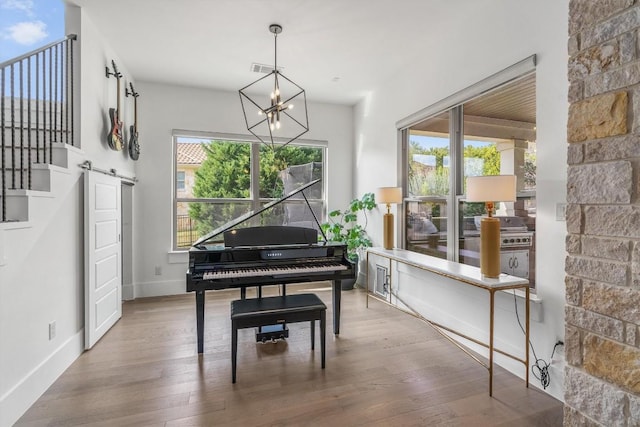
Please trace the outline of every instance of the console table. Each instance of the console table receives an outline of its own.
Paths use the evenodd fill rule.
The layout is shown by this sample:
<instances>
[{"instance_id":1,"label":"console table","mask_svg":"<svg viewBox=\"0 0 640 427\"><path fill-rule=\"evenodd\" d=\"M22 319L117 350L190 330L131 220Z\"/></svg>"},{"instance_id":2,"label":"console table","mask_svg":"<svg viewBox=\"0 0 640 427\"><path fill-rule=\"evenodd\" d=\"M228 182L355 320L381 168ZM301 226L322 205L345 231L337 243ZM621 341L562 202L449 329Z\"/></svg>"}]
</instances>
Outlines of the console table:
<instances>
[{"instance_id":1,"label":"console table","mask_svg":"<svg viewBox=\"0 0 640 427\"><path fill-rule=\"evenodd\" d=\"M478 267L471 266L401 249L387 249L375 247L367 249L367 282L366 305L368 309L368 299L371 297L384 302L419 318L433 327L437 331L488 370L489 374L489 395L492 396L494 351L525 364L526 388L529 384L529 354L528 347L530 331L530 293L528 280L513 276L502 274L496 279L483 278ZM368 282L370 277L369 270L369 261L370 255L374 255L439 275L463 284L486 290L489 294L489 343L483 342L425 318L398 297L398 295L393 293L393 284L389 281L388 288L389 297L393 296L411 311L405 310L389 301L371 292ZM497 291L509 290L522 289L525 293L525 325L524 359L498 349L494 347L494 298ZM481 360L443 331L447 331L488 349L488 364Z\"/></svg>"}]
</instances>

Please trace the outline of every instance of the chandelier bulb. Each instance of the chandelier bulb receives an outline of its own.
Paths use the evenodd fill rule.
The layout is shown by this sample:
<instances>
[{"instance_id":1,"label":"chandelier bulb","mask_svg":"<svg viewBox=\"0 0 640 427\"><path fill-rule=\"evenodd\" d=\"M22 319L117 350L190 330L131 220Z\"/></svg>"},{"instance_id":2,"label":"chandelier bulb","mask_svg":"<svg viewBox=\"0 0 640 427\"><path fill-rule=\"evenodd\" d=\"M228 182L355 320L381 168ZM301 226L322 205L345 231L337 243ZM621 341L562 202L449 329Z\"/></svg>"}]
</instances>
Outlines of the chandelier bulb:
<instances>
[{"instance_id":1,"label":"chandelier bulb","mask_svg":"<svg viewBox=\"0 0 640 427\"><path fill-rule=\"evenodd\" d=\"M292 104L290 104L286 107L289 109L293 109L294 107L294 105Z\"/></svg>"},{"instance_id":2,"label":"chandelier bulb","mask_svg":"<svg viewBox=\"0 0 640 427\"><path fill-rule=\"evenodd\" d=\"M277 121L275 127L277 128L275 129L280 129L280 121Z\"/></svg>"},{"instance_id":3,"label":"chandelier bulb","mask_svg":"<svg viewBox=\"0 0 640 427\"><path fill-rule=\"evenodd\" d=\"M263 114L263 111L262 110L258 110L258 115L262 116L261 115Z\"/></svg>"}]
</instances>

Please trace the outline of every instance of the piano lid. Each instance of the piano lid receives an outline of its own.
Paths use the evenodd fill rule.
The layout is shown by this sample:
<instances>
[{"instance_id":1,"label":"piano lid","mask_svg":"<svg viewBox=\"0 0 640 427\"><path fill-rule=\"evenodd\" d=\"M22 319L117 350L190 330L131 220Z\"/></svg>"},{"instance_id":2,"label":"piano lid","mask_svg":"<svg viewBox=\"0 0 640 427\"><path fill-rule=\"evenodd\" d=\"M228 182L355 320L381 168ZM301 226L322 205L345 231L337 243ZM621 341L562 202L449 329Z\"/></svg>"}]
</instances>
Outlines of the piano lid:
<instances>
[{"instance_id":1,"label":"piano lid","mask_svg":"<svg viewBox=\"0 0 640 427\"><path fill-rule=\"evenodd\" d=\"M228 222L209 233L203 236L195 242L194 241L193 247L202 248L204 244L218 236L222 236L223 233L240 224L253 218L300 193L321 181L321 179L315 179L295 189L279 199L270 202L259 209L248 212ZM310 210L319 229L323 236L325 241L327 240L314 213L310 206L303 192L302 195Z\"/></svg>"}]
</instances>

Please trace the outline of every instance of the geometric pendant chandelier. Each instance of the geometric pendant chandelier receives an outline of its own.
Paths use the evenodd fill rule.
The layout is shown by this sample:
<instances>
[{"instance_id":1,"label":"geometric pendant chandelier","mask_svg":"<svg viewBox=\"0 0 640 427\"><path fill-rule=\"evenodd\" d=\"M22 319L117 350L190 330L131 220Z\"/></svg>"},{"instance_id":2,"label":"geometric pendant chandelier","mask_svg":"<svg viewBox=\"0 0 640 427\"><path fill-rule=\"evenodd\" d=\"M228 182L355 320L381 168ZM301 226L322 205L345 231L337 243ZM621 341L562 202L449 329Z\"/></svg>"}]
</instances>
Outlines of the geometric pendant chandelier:
<instances>
[{"instance_id":1,"label":"geometric pendant chandelier","mask_svg":"<svg viewBox=\"0 0 640 427\"><path fill-rule=\"evenodd\" d=\"M274 66L271 72L239 90L240 99L247 129L259 140L275 149L281 148L309 131L307 107L305 90L281 73L277 64L277 37L282 31L282 27L276 23L269 26L269 31L274 34Z\"/></svg>"}]
</instances>

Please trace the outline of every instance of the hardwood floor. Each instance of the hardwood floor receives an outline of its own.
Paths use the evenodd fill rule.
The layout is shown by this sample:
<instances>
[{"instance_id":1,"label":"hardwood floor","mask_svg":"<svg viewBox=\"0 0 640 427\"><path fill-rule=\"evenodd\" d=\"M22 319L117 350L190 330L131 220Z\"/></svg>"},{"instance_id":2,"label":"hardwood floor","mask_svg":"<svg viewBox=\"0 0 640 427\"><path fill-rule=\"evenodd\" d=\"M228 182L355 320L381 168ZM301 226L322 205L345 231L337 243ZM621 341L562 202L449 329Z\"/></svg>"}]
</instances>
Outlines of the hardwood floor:
<instances>
[{"instance_id":1,"label":"hardwood floor","mask_svg":"<svg viewBox=\"0 0 640 427\"><path fill-rule=\"evenodd\" d=\"M15 426L335 426L562 426L562 403L531 386L527 389L522 380L497 366L494 378L494 398L488 396L488 371L420 321L380 302L370 300L369 309L365 308L365 292L357 290L343 292L341 334L335 338L328 323L326 370L321 370L319 346L311 353L308 323L290 324L290 339L276 343L256 344L253 329L239 330L237 384L231 382L229 302L239 297L239 291L208 292L206 299L205 353L197 356L195 326L195 298L193 294L141 299L124 303L122 318L93 349L82 354L23 416ZM332 319L331 292L327 282L287 287L288 293L311 290L319 295L328 306L327 319ZM269 287L266 294L275 293L276 287Z\"/></svg>"}]
</instances>

